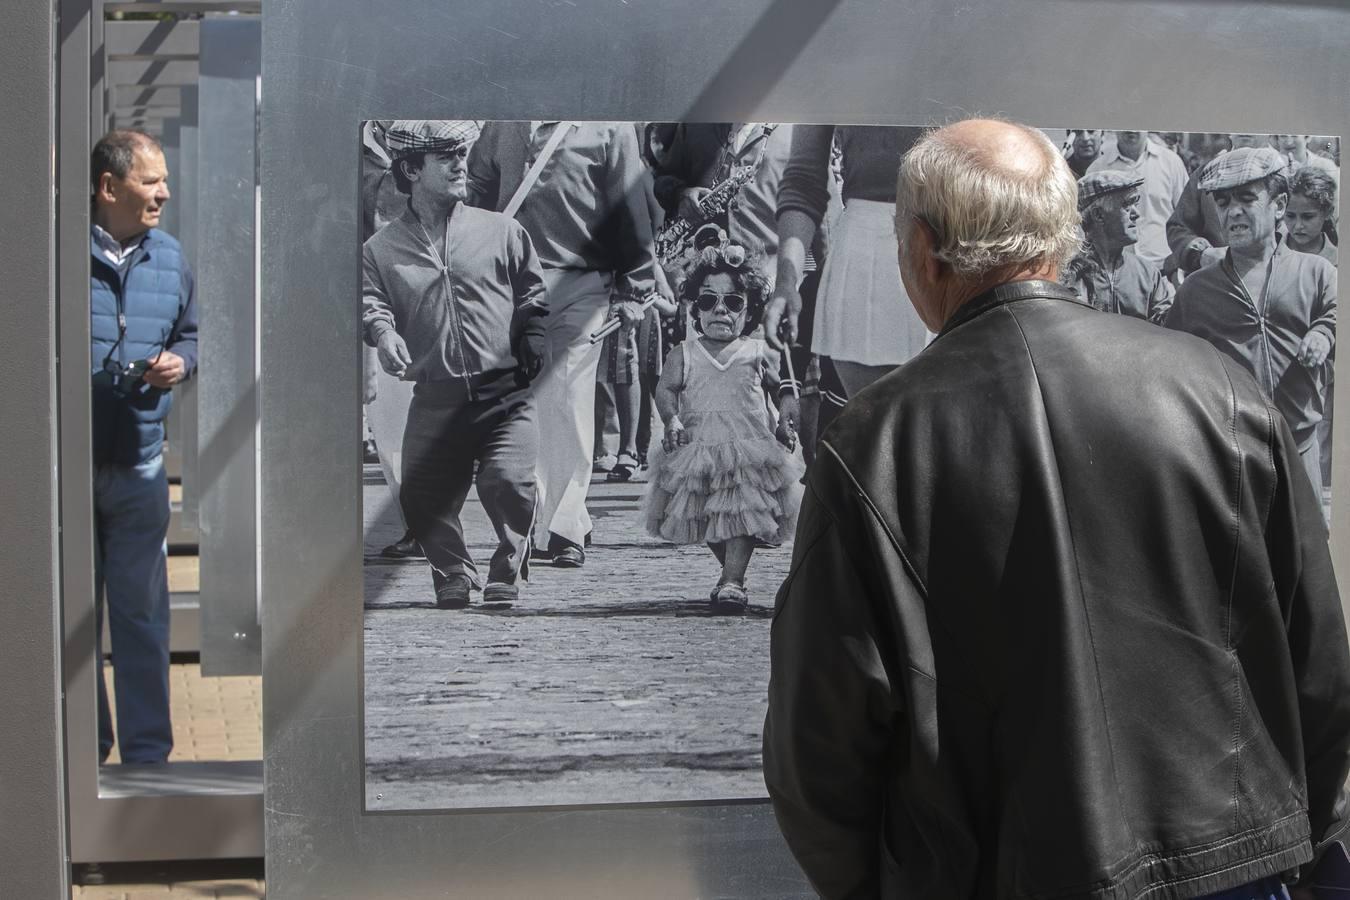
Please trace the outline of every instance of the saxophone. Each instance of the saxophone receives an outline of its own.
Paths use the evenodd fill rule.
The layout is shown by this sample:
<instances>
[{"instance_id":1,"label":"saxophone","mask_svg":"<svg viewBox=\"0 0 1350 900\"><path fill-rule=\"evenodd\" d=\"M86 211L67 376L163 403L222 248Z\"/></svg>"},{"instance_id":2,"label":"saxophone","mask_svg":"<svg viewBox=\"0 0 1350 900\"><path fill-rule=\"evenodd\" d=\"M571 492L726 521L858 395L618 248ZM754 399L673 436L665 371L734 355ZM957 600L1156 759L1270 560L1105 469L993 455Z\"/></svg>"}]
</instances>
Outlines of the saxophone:
<instances>
[{"instance_id":1,"label":"saxophone","mask_svg":"<svg viewBox=\"0 0 1350 900\"><path fill-rule=\"evenodd\" d=\"M714 185L698 204L699 218L694 220L678 216L666 222L655 234L655 249L657 258L663 267L668 268L674 266L691 242L694 233L698 227L723 215L743 186L754 178L768 150L769 138L776 125L765 126L764 139L754 160L746 165L734 167L726 178Z\"/></svg>"}]
</instances>

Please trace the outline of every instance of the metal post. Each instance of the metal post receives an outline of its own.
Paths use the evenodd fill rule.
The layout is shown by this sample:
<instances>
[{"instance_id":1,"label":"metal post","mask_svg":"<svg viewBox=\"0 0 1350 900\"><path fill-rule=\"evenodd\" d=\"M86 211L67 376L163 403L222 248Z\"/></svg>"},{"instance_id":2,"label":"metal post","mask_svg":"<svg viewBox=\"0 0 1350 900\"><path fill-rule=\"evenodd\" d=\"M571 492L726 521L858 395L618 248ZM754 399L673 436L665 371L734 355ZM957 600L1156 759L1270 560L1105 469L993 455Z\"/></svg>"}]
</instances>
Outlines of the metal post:
<instances>
[{"instance_id":1,"label":"metal post","mask_svg":"<svg viewBox=\"0 0 1350 900\"><path fill-rule=\"evenodd\" d=\"M11 824L0 844L0 865L6 894L17 897L69 897L60 688L59 570L57 552L55 266L52 144L55 127L55 9L49 4L21 4L10 11L0 43L0 63L8 89L0 95L0 119L19 125L0 134L0 154L14 174L5 205L0 205L0 227L6 235L24 235L25 252L11 255L4 266L10 325L23 339L9 342L0 359L0 378L6 386L6 428L0 430L0 458L6 461L0 484L0 507L8 511L0 542L0 579L8 595L5 649L0 656L0 721L7 723L0 731L0 820ZM64 19L63 41L83 23Z\"/></svg>"}]
</instances>

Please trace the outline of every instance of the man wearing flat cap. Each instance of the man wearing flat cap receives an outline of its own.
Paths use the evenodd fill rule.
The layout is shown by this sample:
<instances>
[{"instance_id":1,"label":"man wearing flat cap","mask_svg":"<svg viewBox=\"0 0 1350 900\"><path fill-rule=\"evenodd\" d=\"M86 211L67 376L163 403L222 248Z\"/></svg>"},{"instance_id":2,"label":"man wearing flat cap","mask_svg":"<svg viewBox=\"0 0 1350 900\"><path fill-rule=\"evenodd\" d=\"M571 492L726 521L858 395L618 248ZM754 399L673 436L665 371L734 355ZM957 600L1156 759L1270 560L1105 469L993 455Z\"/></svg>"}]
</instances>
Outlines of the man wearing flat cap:
<instances>
[{"instance_id":1,"label":"man wearing flat cap","mask_svg":"<svg viewBox=\"0 0 1350 900\"><path fill-rule=\"evenodd\" d=\"M499 540L488 569L483 601L512 602L518 598L518 582L527 572L529 533L535 510L534 468L539 436L529 381L542 365L542 276L531 240L521 226L505 215L466 206L466 158L480 130L473 121L395 121L386 134L396 187L409 198L402 213L366 241L363 250L363 319L365 342L377 348L381 365L389 374L415 383L404 438L400 503L408 526L430 562L437 607L448 609L464 608L480 584L464 538L459 515L476 472L476 489Z\"/></svg>"},{"instance_id":2,"label":"man wearing flat cap","mask_svg":"<svg viewBox=\"0 0 1350 900\"><path fill-rule=\"evenodd\" d=\"M1336 268L1325 259L1288 248L1277 230L1289 197L1286 159L1271 147L1238 148L1215 159L1203 169L1198 189L1211 195L1218 210L1228 248L1224 258L1193 273L1182 285L1165 324L1204 338L1251 372L1265 395L1283 415L1293 433L1307 472L1319 494L1322 484L1316 427L1323 417L1328 360L1336 337Z\"/></svg>"},{"instance_id":3,"label":"man wearing flat cap","mask_svg":"<svg viewBox=\"0 0 1350 900\"><path fill-rule=\"evenodd\" d=\"M1085 241L1082 251L1070 262L1068 280L1091 304L1104 311L1132 316L1161 324L1173 300L1173 289L1157 266L1141 258L1132 249L1138 240L1142 176L1121 170L1104 170L1083 176L1078 183L1078 204Z\"/></svg>"}]
</instances>

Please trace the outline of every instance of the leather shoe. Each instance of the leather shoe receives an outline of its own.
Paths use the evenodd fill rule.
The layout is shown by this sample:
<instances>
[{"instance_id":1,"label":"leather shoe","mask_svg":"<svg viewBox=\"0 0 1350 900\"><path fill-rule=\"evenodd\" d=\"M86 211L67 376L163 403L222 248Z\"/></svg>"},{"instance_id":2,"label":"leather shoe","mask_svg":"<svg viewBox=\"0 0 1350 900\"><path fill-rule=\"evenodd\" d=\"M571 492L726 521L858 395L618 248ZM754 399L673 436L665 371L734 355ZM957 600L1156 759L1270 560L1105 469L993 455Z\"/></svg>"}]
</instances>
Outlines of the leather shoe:
<instances>
[{"instance_id":1,"label":"leather shoe","mask_svg":"<svg viewBox=\"0 0 1350 900\"><path fill-rule=\"evenodd\" d=\"M516 603L519 598L518 586L514 583L500 582L488 582L483 590L483 603Z\"/></svg>"},{"instance_id":2,"label":"leather shoe","mask_svg":"<svg viewBox=\"0 0 1350 900\"><path fill-rule=\"evenodd\" d=\"M448 575L441 575L433 570L433 582L435 589L436 605L438 609L463 609L469 606L472 583L471 579L463 573L452 573Z\"/></svg>"},{"instance_id":3,"label":"leather shoe","mask_svg":"<svg viewBox=\"0 0 1350 900\"><path fill-rule=\"evenodd\" d=\"M424 556L420 544L409 530L397 541L383 548L380 555L385 558L401 559L408 558L420 558Z\"/></svg>"},{"instance_id":4,"label":"leather shoe","mask_svg":"<svg viewBox=\"0 0 1350 900\"><path fill-rule=\"evenodd\" d=\"M569 544L556 551L552 561L554 566L560 568L579 568L583 566L585 561L585 554L582 548L574 544Z\"/></svg>"}]
</instances>

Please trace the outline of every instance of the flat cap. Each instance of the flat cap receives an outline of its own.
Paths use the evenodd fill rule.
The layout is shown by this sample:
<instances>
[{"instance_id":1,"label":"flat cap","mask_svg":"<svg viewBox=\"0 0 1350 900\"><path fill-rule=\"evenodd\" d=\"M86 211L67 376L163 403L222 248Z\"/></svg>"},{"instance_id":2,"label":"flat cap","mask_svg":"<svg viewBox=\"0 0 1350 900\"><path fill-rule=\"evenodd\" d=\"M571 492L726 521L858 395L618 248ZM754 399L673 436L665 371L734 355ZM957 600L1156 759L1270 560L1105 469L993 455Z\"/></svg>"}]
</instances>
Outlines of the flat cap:
<instances>
[{"instance_id":1,"label":"flat cap","mask_svg":"<svg viewBox=\"0 0 1350 900\"><path fill-rule=\"evenodd\" d=\"M1230 189L1262 178L1285 169L1288 162L1282 154L1270 147L1243 147L1221 154L1205 166L1198 182L1199 190L1206 192Z\"/></svg>"},{"instance_id":2,"label":"flat cap","mask_svg":"<svg viewBox=\"0 0 1350 900\"><path fill-rule=\"evenodd\" d=\"M414 153L452 151L462 145L476 140L480 132L478 124L472 120L399 120L392 123L385 134L385 142L391 155L395 158Z\"/></svg>"},{"instance_id":3,"label":"flat cap","mask_svg":"<svg viewBox=\"0 0 1350 900\"><path fill-rule=\"evenodd\" d=\"M1105 195L1138 187L1144 183L1144 177L1129 171L1108 169L1089 173L1078 181L1078 209L1083 211L1095 200Z\"/></svg>"}]
</instances>

